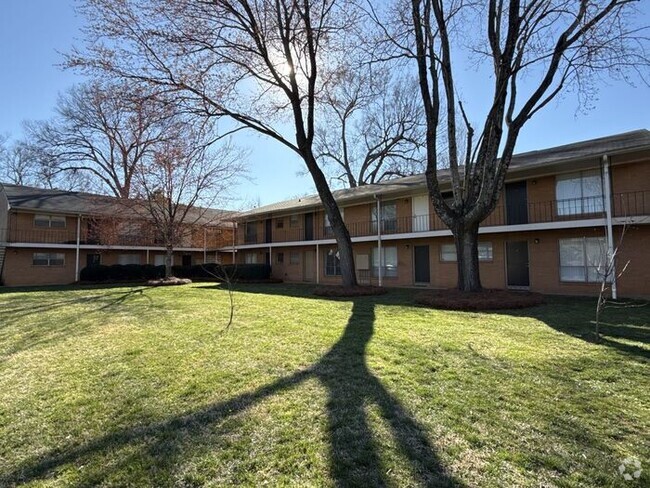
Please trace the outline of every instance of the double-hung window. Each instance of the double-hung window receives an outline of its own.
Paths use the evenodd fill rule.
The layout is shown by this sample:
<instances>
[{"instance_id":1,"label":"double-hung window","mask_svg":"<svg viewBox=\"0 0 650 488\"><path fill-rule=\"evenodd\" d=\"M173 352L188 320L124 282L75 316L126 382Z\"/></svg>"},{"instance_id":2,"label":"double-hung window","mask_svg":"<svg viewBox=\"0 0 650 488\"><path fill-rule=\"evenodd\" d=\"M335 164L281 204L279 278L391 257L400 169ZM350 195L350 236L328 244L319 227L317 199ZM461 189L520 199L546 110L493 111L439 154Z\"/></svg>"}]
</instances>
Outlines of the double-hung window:
<instances>
[{"instance_id":1,"label":"double-hung window","mask_svg":"<svg viewBox=\"0 0 650 488\"><path fill-rule=\"evenodd\" d=\"M397 231L397 206L395 202L381 202L380 209L381 207L381 231L384 233L393 233ZM371 224L373 232L377 232L377 206L373 204L371 212Z\"/></svg>"},{"instance_id":2,"label":"double-hung window","mask_svg":"<svg viewBox=\"0 0 650 488\"><path fill-rule=\"evenodd\" d=\"M334 235L332 227L327 213L324 213L324 236L326 237L330 237ZM339 210L341 214L341 216L344 220L344 210L345 209L341 208Z\"/></svg>"},{"instance_id":3,"label":"double-hung window","mask_svg":"<svg viewBox=\"0 0 650 488\"><path fill-rule=\"evenodd\" d=\"M607 270L607 249L605 237L590 237L588 238L579 238L559 239L560 263L560 280L564 282L601 282Z\"/></svg>"},{"instance_id":4,"label":"double-hung window","mask_svg":"<svg viewBox=\"0 0 650 488\"><path fill-rule=\"evenodd\" d=\"M42 215L38 214L34 216L34 227L43 228L56 228L61 229L66 227L66 218L62 216L46 215Z\"/></svg>"},{"instance_id":5,"label":"double-hung window","mask_svg":"<svg viewBox=\"0 0 650 488\"><path fill-rule=\"evenodd\" d=\"M593 170L559 176L556 181L556 190L557 210L558 216L563 216L600 213L604 211L604 203L602 178L599 170Z\"/></svg>"},{"instance_id":6,"label":"double-hung window","mask_svg":"<svg viewBox=\"0 0 650 488\"><path fill-rule=\"evenodd\" d=\"M457 260L456 244L444 244L440 246L440 260L443 262L456 262ZM479 261L493 261L493 249L492 242L478 242L478 251Z\"/></svg>"},{"instance_id":7,"label":"double-hung window","mask_svg":"<svg viewBox=\"0 0 650 488\"><path fill-rule=\"evenodd\" d=\"M325 259L325 276L340 276L341 274L340 256L338 250L334 249L330 249L326 252Z\"/></svg>"},{"instance_id":8,"label":"double-hung window","mask_svg":"<svg viewBox=\"0 0 650 488\"><path fill-rule=\"evenodd\" d=\"M245 244L253 244L257 243L257 222L245 222Z\"/></svg>"},{"instance_id":9,"label":"double-hung window","mask_svg":"<svg viewBox=\"0 0 650 488\"><path fill-rule=\"evenodd\" d=\"M382 277L394 278L398 276L398 266L397 247L391 246L381 248L381 265L380 262L379 248L377 247L372 249L372 266L373 276L379 276L379 270L381 266L381 272Z\"/></svg>"}]
</instances>

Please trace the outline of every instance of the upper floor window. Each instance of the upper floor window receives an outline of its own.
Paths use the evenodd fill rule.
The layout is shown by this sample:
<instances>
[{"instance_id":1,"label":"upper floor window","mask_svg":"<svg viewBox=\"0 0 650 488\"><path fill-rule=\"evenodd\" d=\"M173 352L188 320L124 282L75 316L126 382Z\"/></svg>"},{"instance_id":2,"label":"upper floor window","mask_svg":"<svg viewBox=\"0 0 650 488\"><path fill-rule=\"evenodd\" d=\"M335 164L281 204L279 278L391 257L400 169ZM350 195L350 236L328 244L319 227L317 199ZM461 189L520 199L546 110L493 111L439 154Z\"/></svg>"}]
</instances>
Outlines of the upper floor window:
<instances>
[{"instance_id":1,"label":"upper floor window","mask_svg":"<svg viewBox=\"0 0 650 488\"><path fill-rule=\"evenodd\" d=\"M299 227L299 220L298 215L294 214L289 217L289 227L291 228L295 228Z\"/></svg>"},{"instance_id":2,"label":"upper floor window","mask_svg":"<svg viewBox=\"0 0 650 488\"><path fill-rule=\"evenodd\" d=\"M245 227L245 243L257 243L257 222L246 222Z\"/></svg>"},{"instance_id":3,"label":"upper floor window","mask_svg":"<svg viewBox=\"0 0 650 488\"><path fill-rule=\"evenodd\" d=\"M282 218L278 218L280 219L276 219L276 229L283 229L284 227L284 219Z\"/></svg>"},{"instance_id":4,"label":"upper floor window","mask_svg":"<svg viewBox=\"0 0 650 488\"><path fill-rule=\"evenodd\" d=\"M607 264L607 250L605 238L601 237L592 237L588 238L559 239L560 263L560 280L566 282L601 282L606 272Z\"/></svg>"},{"instance_id":5,"label":"upper floor window","mask_svg":"<svg viewBox=\"0 0 650 488\"><path fill-rule=\"evenodd\" d=\"M559 216L599 213L604 211L603 185L600 170L590 170L566 175L558 176L556 182L556 189L557 211Z\"/></svg>"},{"instance_id":6,"label":"upper floor window","mask_svg":"<svg viewBox=\"0 0 650 488\"><path fill-rule=\"evenodd\" d=\"M331 249L326 252L325 263L325 276L337 276L341 275L340 256L338 250Z\"/></svg>"},{"instance_id":7,"label":"upper floor window","mask_svg":"<svg viewBox=\"0 0 650 488\"><path fill-rule=\"evenodd\" d=\"M397 228L397 207L396 202L381 202L381 232L396 232ZM372 204L371 214L372 232L377 232L377 206Z\"/></svg>"},{"instance_id":8,"label":"upper floor window","mask_svg":"<svg viewBox=\"0 0 650 488\"><path fill-rule=\"evenodd\" d=\"M325 236L332 236L333 234L332 226L331 225L328 214L324 212L324 232ZM344 210L345 209L341 208L339 210L341 214L341 216L344 220Z\"/></svg>"},{"instance_id":9,"label":"upper floor window","mask_svg":"<svg viewBox=\"0 0 650 488\"><path fill-rule=\"evenodd\" d=\"M66 218L62 216L46 215L38 215L38 214L34 216L34 226L41 228L66 228Z\"/></svg>"},{"instance_id":10,"label":"upper floor window","mask_svg":"<svg viewBox=\"0 0 650 488\"><path fill-rule=\"evenodd\" d=\"M382 247L381 256L381 273L383 277L398 277L398 266L397 247L390 246L388 247ZM373 276L378 276L380 264L379 248L373 248L372 253L372 264Z\"/></svg>"},{"instance_id":11,"label":"upper floor window","mask_svg":"<svg viewBox=\"0 0 650 488\"><path fill-rule=\"evenodd\" d=\"M444 262L457 262L457 257L456 248L455 244L444 244L440 246L440 260ZM493 261L493 247L491 242L478 242L478 251L479 261Z\"/></svg>"},{"instance_id":12,"label":"upper floor window","mask_svg":"<svg viewBox=\"0 0 650 488\"><path fill-rule=\"evenodd\" d=\"M35 266L63 266L65 263L65 253L33 253L33 259L32 264Z\"/></svg>"}]
</instances>

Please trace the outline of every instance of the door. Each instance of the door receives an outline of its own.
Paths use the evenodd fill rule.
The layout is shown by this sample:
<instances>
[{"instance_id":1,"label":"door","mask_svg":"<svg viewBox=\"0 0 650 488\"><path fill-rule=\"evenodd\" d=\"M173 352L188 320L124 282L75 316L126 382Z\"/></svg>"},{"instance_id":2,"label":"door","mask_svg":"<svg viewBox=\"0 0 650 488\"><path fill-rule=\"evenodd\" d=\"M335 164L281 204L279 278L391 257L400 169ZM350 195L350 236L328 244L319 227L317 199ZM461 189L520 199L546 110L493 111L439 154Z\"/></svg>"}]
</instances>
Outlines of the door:
<instances>
[{"instance_id":1,"label":"door","mask_svg":"<svg viewBox=\"0 0 650 488\"><path fill-rule=\"evenodd\" d=\"M271 243L272 241L272 230L273 226L272 219L268 218L270 219L266 219L265 224L265 243Z\"/></svg>"},{"instance_id":2,"label":"door","mask_svg":"<svg viewBox=\"0 0 650 488\"><path fill-rule=\"evenodd\" d=\"M429 219L429 200L428 195L420 195L412 198L412 217L413 221L412 232L421 232L430 230Z\"/></svg>"},{"instance_id":3,"label":"door","mask_svg":"<svg viewBox=\"0 0 650 488\"><path fill-rule=\"evenodd\" d=\"M315 282L315 251L304 251L303 268L303 281L308 282Z\"/></svg>"},{"instance_id":4,"label":"door","mask_svg":"<svg viewBox=\"0 0 650 488\"><path fill-rule=\"evenodd\" d=\"M506 221L507 225L528 224L527 184L525 180L520 182L508 183L505 188L506 208Z\"/></svg>"},{"instance_id":5,"label":"door","mask_svg":"<svg viewBox=\"0 0 650 488\"><path fill-rule=\"evenodd\" d=\"M512 287L529 287L529 266L528 241L514 241L512 242L506 242L506 254L507 276L507 286Z\"/></svg>"},{"instance_id":6,"label":"door","mask_svg":"<svg viewBox=\"0 0 650 488\"><path fill-rule=\"evenodd\" d=\"M100 254L87 254L87 267L92 267L100 265L101 261L101 259Z\"/></svg>"},{"instance_id":7,"label":"door","mask_svg":"<svg viewBox=\"0 0 650 488\"><path fill-rule=\"evenodd\" d=\"M192 256L189 254L185 254L183 255L182 256L182 266L191 266L192 264Z\"/></svg>"},{"instance_id":8,"label":"door","mask_svg":"<svg viewBox=\"0 0 650 488\"><path fill-rule=\"evenodd\" d=\"M304 217L304 240L309 241L314 239L314 217L313 213L306 213Z\"/></svg>"},{"instance_id":9,"label":"door","mask_svg":"<svg viewBox=\"0 0 650 488\"><path fill-rule=\"evenodd\" d=\"M414 246L414 280L416 284L430 284L430 270L429 249L429 245L424 246Z\"/></svg>"}]
</instances>

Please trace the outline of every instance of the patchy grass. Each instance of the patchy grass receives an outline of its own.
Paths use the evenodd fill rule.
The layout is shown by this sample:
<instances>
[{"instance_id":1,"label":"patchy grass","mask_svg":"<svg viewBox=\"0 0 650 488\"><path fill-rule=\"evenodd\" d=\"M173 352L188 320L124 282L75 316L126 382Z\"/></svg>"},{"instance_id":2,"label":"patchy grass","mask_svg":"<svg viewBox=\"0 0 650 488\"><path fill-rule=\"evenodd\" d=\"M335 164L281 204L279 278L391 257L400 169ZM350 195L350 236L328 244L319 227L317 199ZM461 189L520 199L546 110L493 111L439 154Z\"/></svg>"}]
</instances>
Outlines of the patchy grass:
<instances>
[{"instance_id":1,"label":"patchy grass","mask_svg":"<svg viewBox=\"0 0 650 488\"><path fill-rule=\"evenodd\" d=\"M514 309L528 308L542 304L544 300L543 294L497 289L486 289L476 292L464 292L457 289L442 289L425 291L417 294L413 300L418 304L433 308L449 310L480 311Z\"/></svg>"},{"instance_id":2,"label":"patchy grass","mask_svg":"<svg viewBox=\"0 0 650 488\"><path fill-rule=\"evenodd\" d=\"M384 296L331 300L312 296L313 288L282 285L240 285L235 294L235 323L224 333L228 312L228 294L220 285L196 283L182 287L88 287L9 290L0 293L0 486L92 486L226 486L230 485L371 486L649 486L650 376L650 307L605 311L604 341L598 345L584 340L592 328L593 300L550 298L544 306L514 312L472 313L431 310L410 305L411 290L393 291ZM644 469L641 480L626 483L617 473L617 466L629 455L640 459Z\"/></svg>"}]
</instances>

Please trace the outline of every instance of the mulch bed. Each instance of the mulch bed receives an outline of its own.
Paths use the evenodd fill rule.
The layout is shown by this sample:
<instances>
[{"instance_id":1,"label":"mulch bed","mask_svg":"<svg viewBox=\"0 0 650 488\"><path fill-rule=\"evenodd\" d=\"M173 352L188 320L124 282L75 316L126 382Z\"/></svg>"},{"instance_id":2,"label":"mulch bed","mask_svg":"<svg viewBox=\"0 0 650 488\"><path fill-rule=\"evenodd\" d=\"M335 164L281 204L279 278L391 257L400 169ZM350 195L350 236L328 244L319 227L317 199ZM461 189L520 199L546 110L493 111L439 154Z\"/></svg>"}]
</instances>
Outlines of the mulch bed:
<instances>
[{"instance_id":1,"label":"mulch bed","mask_svg":"<svg viewBox=\"0 0 650 488\"><path fill-rule=\"evenodd\" d=\"M352 297L369 296L382 295L388 293L388 289L374 286L360 286L349 288L341 286L323 286L315 289L313 293L318 296L327 297Z\"/></svg>"},{"instance_id":2,"label":"mulch bed","mask_svg":"<svg viewBox=\"0 0 650 488\"><path fill-rule=\"evenodd\" d=\"M479 292L462 292L456 289L447 289L443 290L435 290L423 292L415 296L415 303L433 308L453 310L464 310L477 311L484 310L517 309L532 307L544 303L543 295L537 293L513 291L498 289L485 289Z\"/></svg>"},{"instance_id":3,"label":"mulch bed","mask_svg":"<svg viewBox=\"0 0 650 488\"><path fill-rule=\"evenodd\" d=\"M190 284L192 283L192 280L183 278L170 277L172 278L152 280L147 281L146 284L148 286L174 286Z\"/></svg>"}]
</instances>

